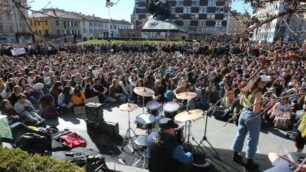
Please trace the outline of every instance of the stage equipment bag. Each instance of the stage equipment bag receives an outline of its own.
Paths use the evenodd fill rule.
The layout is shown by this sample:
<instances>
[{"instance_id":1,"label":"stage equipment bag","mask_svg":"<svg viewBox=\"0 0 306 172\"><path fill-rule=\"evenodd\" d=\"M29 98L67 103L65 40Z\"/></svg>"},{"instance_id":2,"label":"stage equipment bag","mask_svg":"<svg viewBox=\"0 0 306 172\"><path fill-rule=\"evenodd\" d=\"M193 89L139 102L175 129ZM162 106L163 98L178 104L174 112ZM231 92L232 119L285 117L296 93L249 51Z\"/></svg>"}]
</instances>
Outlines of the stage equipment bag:
<instances>
[{"instance_id":1,"label":"stage equipment bag","mask_svg":"<svg viewBox=\"0 0 306 172\"><path fill-rule=\"evenodd\" d=\"M32 153L42 153L46 151L47 150L51 150L51 138L48 138L47 136L36 134L38 133L25 133L18 138L15 144L16 146L25 151Z\"/></svg>"},{"instance_id":2,"label":"stage equipment bag","mask_svg":"<svg viewBox=\"0 0 306 172\"><path fill-rule=\"evenodd\" d=\"M81 147L86 147L86 143L85 139L80 136L74 132L73 132L71 133L70 133L66 135L60 136L60 141L63 142L64 142L64 144L68 147L72 149L72 148Z\"/></svg>"}]
</instances>

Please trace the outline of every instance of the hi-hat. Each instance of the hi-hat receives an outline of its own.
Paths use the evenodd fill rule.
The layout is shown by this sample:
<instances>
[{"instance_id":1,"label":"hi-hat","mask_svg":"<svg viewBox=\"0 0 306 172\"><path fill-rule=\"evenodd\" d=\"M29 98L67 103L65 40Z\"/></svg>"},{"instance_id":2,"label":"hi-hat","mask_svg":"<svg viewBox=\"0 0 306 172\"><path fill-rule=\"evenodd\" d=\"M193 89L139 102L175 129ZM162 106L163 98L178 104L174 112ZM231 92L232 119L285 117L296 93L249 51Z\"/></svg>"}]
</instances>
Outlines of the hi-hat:
<instances>
[{"instance_id":1,"label":"hi-hat","mask_svg":"<svg viewBox=\"0 0 306 172\"><path fill-rule=\"evenodd\" d=\"M154 91L152 89L145 87L138 87L134 88L134 91L137 95L145 97L150 97L154 95Z\"/></svg>"},{"instance_id":2,"label":"hi-hat","mask_svg":"<svg viewBox=\"0 0 306 172\"><path fill-rule=\"evenodd\" d=\"M176 95L177 98L183 100L190 100L196 97L198 95L194 92L182 92L184 93L180 93Z\"/></svg>"},{"instance_id":3,"label":"hi-hat","mask_svg":"<svg viewBox=\"0 0 306 172\"><path fill-rule=\"evenodd\" d=\"M122 111L131 112L137 109L138 107L138 105L131 103L126 103L119 106L119 107Z\"/></svg>"},{"instance_id":4,"label":"hi-hat","mask_svg":"<svg viewBox=\"0 0 306 172\"><path fill-rule=\"evenodd\" d=\"M180 113L176 115L174 119L179 122L183 122L196 120L202 117L203 113L203 111L199 109L195 109L193 110L185 111Z\"/></svg>"}]
</instances>

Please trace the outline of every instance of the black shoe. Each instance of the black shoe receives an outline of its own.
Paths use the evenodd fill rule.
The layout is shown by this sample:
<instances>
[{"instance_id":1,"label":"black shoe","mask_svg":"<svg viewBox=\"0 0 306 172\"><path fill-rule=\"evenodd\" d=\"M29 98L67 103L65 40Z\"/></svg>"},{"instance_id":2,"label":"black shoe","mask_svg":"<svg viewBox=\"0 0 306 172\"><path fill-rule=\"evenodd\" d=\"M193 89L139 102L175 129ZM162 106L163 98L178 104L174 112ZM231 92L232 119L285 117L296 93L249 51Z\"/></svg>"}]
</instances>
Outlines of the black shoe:
<instances>
[{"instance_id":1,"label":"black shoe","mask_svg":"<svg viewBox=\"0 0 306 172\"><path fill-rule=\"evenodd\" d=\"M245 167L247 170L255 170L259 168L259 165L253 162L253 160L248 160L248 161Z\"/></svg>"},{"instance_id":2,"label":"black shoe","mask_svg":"<svg viewBox=\"0 0 306 172\"><path fill-rule=\"evenodd\" d=\"M239 164L243 164L243 160L242 156L241 156L238 154L234 154L234 156L232 158L233 161L239 163Z\"/></svg>"}]
</instances>

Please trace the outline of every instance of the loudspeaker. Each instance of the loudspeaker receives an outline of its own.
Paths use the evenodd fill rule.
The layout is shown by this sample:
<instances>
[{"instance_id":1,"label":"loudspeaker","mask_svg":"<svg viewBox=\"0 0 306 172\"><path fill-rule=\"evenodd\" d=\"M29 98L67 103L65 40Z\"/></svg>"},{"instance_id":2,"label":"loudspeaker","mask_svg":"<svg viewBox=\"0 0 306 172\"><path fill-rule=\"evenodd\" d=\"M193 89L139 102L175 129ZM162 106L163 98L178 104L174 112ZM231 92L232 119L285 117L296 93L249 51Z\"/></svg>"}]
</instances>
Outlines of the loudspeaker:
<instances>
[{"instance_id":1,"label":"loudspeaker","mask_svg":"<svg viewBox=\"0 0 306 172\"><path fill-rule=\"evenodd\" d=\"M119 135L119 125L118 123L108 122L104 121L106 122L100 123L102 124L98 127L99 131L100 132L104 133L112 137Z\"/></svg>"},{"instance_id":2,"label":"loudspeaker","mask_svg":"<svg viewBox=\"0 0 306 172\"><path fill-rule=\"evenodd\" d=\"M95 123L95 125L99 125L104 121L103 114L103 108L102 104L98 103L87 103L85 107L86 111L86 116L88 124L89 123Z\"/></svg>"}]
</instances>

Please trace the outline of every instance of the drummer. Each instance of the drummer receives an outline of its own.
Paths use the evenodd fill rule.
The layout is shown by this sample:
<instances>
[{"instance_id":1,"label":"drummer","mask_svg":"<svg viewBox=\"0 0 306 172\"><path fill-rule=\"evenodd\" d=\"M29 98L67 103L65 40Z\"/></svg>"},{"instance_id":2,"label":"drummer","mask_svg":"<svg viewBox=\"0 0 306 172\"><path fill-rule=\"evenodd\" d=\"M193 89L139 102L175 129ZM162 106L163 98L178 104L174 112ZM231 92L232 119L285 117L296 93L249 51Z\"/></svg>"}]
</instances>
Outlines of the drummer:
<instances>
[{"instance_id":1,"label":"drummer","mask_svg":"<svg viewBox=\"0 0 306 172\"><path fill-rule=\"evenodd\" d=\"M165 102L165 98L164 96L166 92L166 88L162 85L162 81L159 79L158 78L155 82L155 84L153 88L154 93L153 100L157 101L161 103L164 103Z\"/></svg>"},{"instance_id":2,"label":"drummer","mask_svg":"<svg viewBox=\"0 0 306 172\"><path fill-rule=\"evenodd\" d=\"M183 147L178 144L175 135L175 131L178 126L172 119L168 118L164 118L159 121L160 130L152 133L148 136L147 140L148 148L148 152L149 172L186 172L190 171L191 164L193 160L191 152L184 152Z\"/></svg>"},{"instance_id":3,"label":"drummer","mask_svg":"<svg viewBox=\"0 0 306 172\"><path fill-rule=\"evenodd\" d=\"M195 92L195 90L193 86L189 83L188 82L186 79L182 79L181 81L180 79L180 82L178 86L174 91L175 96L176 95L180 93L187 92ZM189 101L189 105L188 109L193 109L195 106L194 101L192 100ZM187 106L187 102L183 102L183 105L186 106Z\"/></svg>"}]
</instances>

